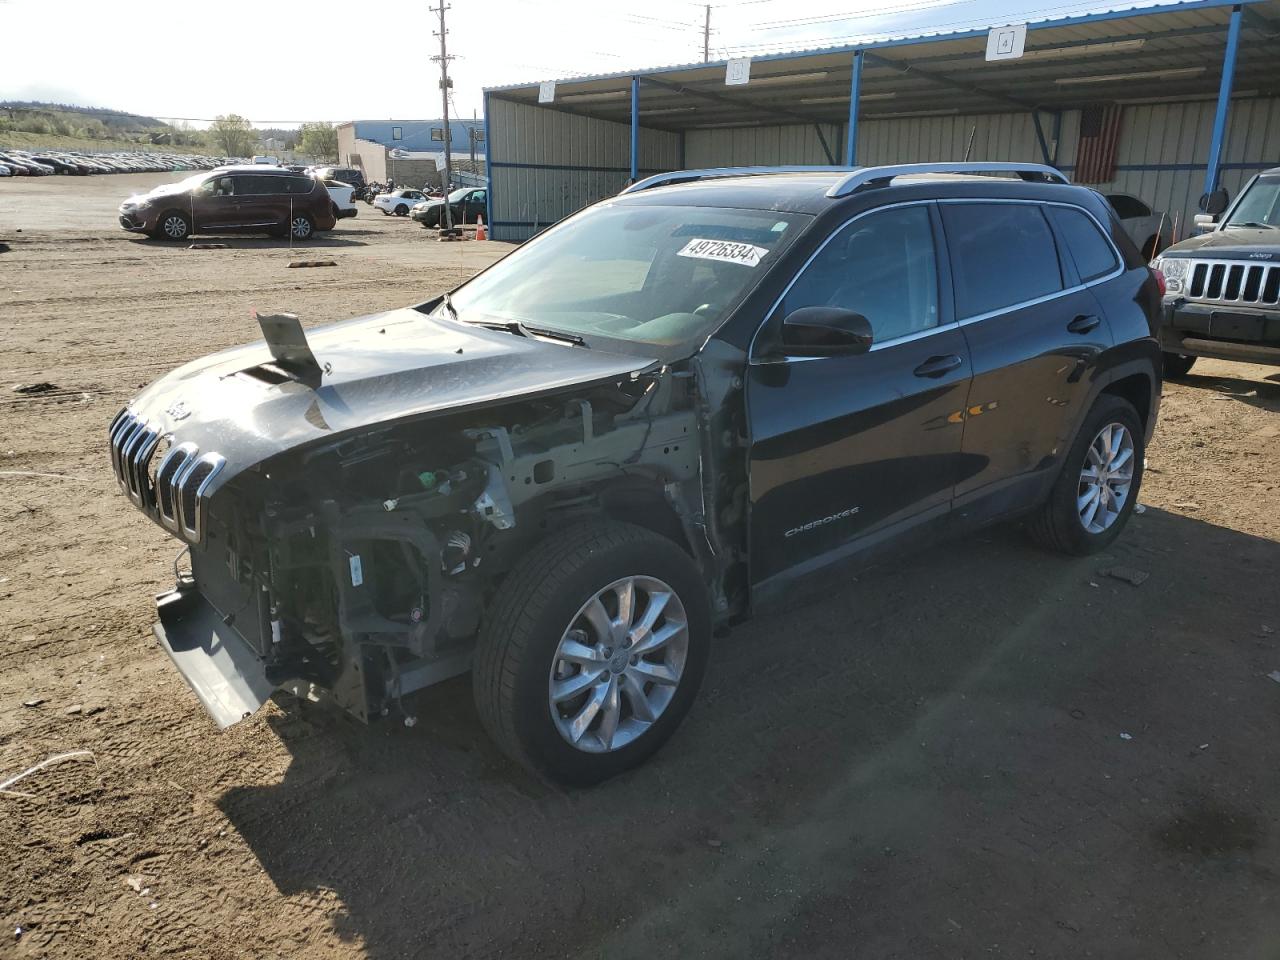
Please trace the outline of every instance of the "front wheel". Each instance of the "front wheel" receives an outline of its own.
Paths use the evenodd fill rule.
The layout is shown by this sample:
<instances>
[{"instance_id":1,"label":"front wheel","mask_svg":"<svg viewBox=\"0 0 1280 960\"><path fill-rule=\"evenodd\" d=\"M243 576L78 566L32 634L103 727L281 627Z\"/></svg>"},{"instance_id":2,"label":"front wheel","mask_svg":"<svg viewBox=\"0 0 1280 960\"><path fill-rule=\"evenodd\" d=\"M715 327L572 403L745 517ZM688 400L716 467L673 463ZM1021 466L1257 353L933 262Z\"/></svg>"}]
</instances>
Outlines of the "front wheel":
<instances>
[{"instance_id":1,"label":"front wheel","mask_svg":"<svg viewBox=\"0 0 1280 960\"><path fill-rule=\"evenodd\" d=\"M157 223L155 235L161 239L172 241L181 241L187 239L191 233L191 221L186 215L178 211L169 211L162 215Z\"/></svg>"},{"instance_id":2,"label":"front wheel","mask_svg":"<svg viewBox=\"0 0 1280 960\"><path fill-rule=\"evenodd\" d=\"M691 706L705 670L711 634L708 592L691 558L670 540L631 524L596 521L573 527L551 537L530 552L500 584L497 601L483 626L474 658L473 686L478 712L487 731L507 754L537 774L568 785L595 784L643 762L671 736Z\"/></svg>"},{"instance_id":3,"label":"front wheel","mask_svg":"<svg viewBox=\"0 0 1280 960\"><path fill-rule=\"evenodd\" d=\"M407 205L401 204L396 206L394 211L396 216L400 216L402 217L407 215L409 211Z\"/></svg>"},{"instance_id":4,"label":"front wheel","mask_svg":"<svg viewBox=\"0 0 1280 960\"><path fill-rule=\"evenodd\" d=\"M1163 374L1166 379L1176 379L1186 376L1196 361L1196 357L1182 354L1165 352L1162 356L1163 360Z\"/></svg>"},{"instance_id":5,"label":"front wheel","mask_svg":"<svg viewBox=\"0 0 1280 960\"><path fill-rule=\"evenodd\" d=\"M1098 398L1081 427L1047 499L1030 521L1028 530L1042 545L1059 552L1080 556L1092 554L1104 549L1119 536L1133 511L1140 491L1145 463L1144 429L1136 411L1129 402L1117 396L1105 394Z\"/></svg>"}]
</instances>

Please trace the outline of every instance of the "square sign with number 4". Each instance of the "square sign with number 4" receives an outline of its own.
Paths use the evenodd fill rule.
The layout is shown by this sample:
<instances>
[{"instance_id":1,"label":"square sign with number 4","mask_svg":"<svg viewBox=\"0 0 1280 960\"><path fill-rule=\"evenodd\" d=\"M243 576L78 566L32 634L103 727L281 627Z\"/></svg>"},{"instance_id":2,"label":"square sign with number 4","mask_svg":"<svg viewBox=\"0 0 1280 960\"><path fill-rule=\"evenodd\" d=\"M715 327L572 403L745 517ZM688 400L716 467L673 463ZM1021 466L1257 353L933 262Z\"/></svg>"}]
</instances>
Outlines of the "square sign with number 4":
<instances>
[{"instance_id":1,"label":"square sign with number 4","mask_svg":"<svg viewBox=\"0 0 1280 960\"><path fill-rule=\"evenodd\" d=\"M1022 58L1024 51L1027 27L1025 23L1024 24L990 28L988 37L985 60L990 61Z\"/></svg>"}]
</instances>

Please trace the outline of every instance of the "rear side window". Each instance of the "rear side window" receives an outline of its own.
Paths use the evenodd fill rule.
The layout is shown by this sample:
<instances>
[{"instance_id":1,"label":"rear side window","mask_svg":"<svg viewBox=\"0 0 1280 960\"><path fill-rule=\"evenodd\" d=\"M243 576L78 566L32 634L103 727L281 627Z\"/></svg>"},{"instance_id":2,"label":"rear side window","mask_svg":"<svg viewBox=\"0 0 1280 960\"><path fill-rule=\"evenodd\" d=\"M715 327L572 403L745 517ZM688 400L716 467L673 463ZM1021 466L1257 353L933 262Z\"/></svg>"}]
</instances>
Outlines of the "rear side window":
<instances>
[{"instance_id":1,"label":"rear side window","mask_svg":"<svg viewBox=\"0 0 1280 960\"><path fill-rule=\"evenodd\" d=\"M1113 248L1092 219L1082 211L1061 207L1049 207L1048 212L1064 241L1082 282L1087 282L1112 272L1119 264Z\"/></svg>"},{"instance_id":2,"label":"rear side window","mask_svg":"<svg viewBox=\"0 0 1280 960\"><path fill-rule=\"evenodd\" d=\"M1015 203L940 203L951 258L958 320L996 311L1058 292L1064 288L1056 245L1048 224L1038 205Z\"/></svg>"},{"instance_id":3,"label":"rear side window","mask_svg":"<svg viewBox=\"0 0 1280 960\"><path fill-rule=\"evenodd\" d=\"M315 185L316 181L308 177L288 177L286 178L277 178L284 181L283 186L283 192L293 194L307 194L311 192Z\"/></svg>"},{"instance_id":4,"label":"rear side window","mask_svg":"<svg viewBox=\"0 0 1280 960\"><path fill-rule=\"evenodd\" d=\"M874 344L936 327L939 321L936 255L928 207L916 205L892 209L860 217L837 232L805 270L785 296L782 308L784 315L805 306L836 306L864 314L872 327Z\"/></svg>"},{"instance_id":5,"label":"rear side window","mask_svg":"<svg viewBox=\"0 0 1280 960\"><path fill-rule=\"evenodd\" d=\"M250 196L271 194L281 192L278 188L279 178L249 175L235 177L235 194L241 196Z\"/></svg>"}]
</instances>

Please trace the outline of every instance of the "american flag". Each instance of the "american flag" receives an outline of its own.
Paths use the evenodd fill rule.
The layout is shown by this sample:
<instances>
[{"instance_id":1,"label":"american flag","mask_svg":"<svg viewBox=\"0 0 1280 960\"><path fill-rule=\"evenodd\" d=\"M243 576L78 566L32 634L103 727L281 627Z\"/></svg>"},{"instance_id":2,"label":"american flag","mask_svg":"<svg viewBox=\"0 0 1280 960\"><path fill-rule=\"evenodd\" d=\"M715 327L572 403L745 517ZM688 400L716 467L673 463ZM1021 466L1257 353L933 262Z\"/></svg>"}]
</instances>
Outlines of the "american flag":
<instances>
[{"instance_id":1,"label":"american flag","mask_svg":"<svg viewBox=\"0 0 1280 960\"><path fill-rule=\"evenodd\" d=\"M1078 183L1109 183L1115 176L1122 107L1112 104L1095 104L1083 107L1073 180Z\"/></svg>"}]
</instances>

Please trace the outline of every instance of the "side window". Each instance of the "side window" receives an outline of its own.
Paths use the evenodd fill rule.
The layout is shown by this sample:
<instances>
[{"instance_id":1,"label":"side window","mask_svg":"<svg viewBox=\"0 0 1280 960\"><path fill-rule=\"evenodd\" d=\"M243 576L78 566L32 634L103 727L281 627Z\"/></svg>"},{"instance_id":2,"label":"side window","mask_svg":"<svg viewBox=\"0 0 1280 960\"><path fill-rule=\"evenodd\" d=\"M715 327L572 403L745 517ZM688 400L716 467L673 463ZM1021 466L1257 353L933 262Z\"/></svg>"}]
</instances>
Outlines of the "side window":
<instances>
[{"instance_id":1,"label":"side window","mask_svg":"<svg viewBox=\"0 0 1280 960\"><path fill-rule=\"evenodd\" d=\"M937 265L929 207L917 205L882 211L858 218L835 234L787 292L782 305L783 315L807 306L836 306L864 314L873 330L875 344L932 328L939 324Z\"/></svg>"},{"instance_id":2,"label":"side window","mask_svg":"<svg viewBox=\"0 0 1280 960\"><path fill-rule=\"evenodd\" d=\"M940 203L951 259L957 318L962 320L1049 295L1064 289L1055 240L1039 206L1030 203Z\"/></svg>"},{"instance_id":3,"label":"side window","mask_svg":"<svg viewBox=\"0 0 1280 960\"><path fill-rule=\"evenodd\" d=\"M235 195L236 191L235 186L235 181L240 178L222 177L205 184L207 195L217 197L229 197Z\"/></svg>"},{"instance_id":4,"label":"side window","mask_svg":"<svg viewBox=\"0 0 1280 960\"><path fill-rule=\"evenodd\" d=\"M259 195L278 192L273 178L249 175L234 177L235 185L235 192L236 196Z\"/></svg>"},{"instance_id":5,"label":"side window","mask_svg":"<svg viewBox=\"0 0 1280 960\"><path fill-rule=\"evenodd\" d=\"M307 177L291 177L285 178L285 191L289 193L302 195L309 194L313 189L315 185L315 181L311 178Z\"/></svg>"},{"instance_id":6,"label":"side window","mask_svg":"<svg viewBox=\"0 0 1280 960\"><path fill-rule=\"evenodd\" d=\"M1110 273L1118 266L1118 261L1111 245L1091 218L1081 211L1062 207L1049 207L1048 212L1064 241L1082 282L1087 282Z\"/></svg>"},{"instance_id":7,"label":"side window","mask_svg":"<svg viewBox=\"0 0 1280 960\"><path fill-rule=\"evenodd\" d=\"M1143 217L1151 215L1151 209L1139 200L1129 195L1116 194L1107 196L1107 200L1120 218L1125 219Z\"/></svg>"}]
</instances>

